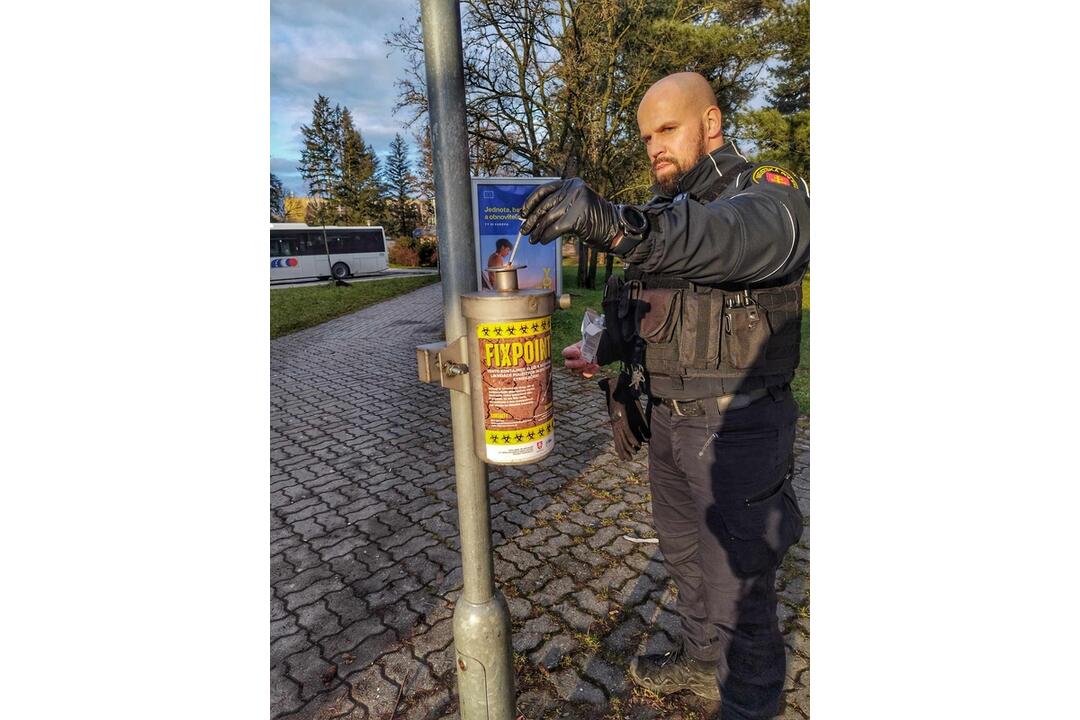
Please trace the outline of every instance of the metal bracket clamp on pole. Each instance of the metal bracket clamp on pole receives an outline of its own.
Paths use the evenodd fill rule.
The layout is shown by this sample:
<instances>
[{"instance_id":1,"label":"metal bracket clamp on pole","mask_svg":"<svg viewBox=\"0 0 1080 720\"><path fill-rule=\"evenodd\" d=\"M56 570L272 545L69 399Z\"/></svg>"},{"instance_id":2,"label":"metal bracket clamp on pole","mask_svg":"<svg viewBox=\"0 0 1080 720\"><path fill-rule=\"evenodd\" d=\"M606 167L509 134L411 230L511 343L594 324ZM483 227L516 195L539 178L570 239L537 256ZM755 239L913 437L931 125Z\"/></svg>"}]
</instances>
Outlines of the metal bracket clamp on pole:
<instances>
[{"instance_id":1,"label":"metal bracket clamp on pole","mask_svg":"<svg viewBox=\"0 0 1080 720\"><path fill-rule=\"evenodd\" d=\"M449 393L461 545L463 589L454 609L453 625L461 720L513 720L516 713L510 643L510 620L507 604L495 587L487 469L474 450L475 443L465 339L468 333L461 295L477 291L476 261L473 244L460 9L456 0L420 0L437 215L436 219L446 338L451 340L417 348L418 375L422 381L435 382L456 391Z\"/></svg>"},{"instance_id":2,"label":"metal bracket clamp on pole","mask_svg":"<svg viewBox=\"0 0 1080 720\"><path fill-rule=\"evenodd\" d=\"M466 376L468 372L467 355L464 337L460 337L451 343L441 342L421 345L416 348L418 375L420 382L440 385L449 389L468 394L470 390L470 383Z\"/></svg>"}]
</instances>

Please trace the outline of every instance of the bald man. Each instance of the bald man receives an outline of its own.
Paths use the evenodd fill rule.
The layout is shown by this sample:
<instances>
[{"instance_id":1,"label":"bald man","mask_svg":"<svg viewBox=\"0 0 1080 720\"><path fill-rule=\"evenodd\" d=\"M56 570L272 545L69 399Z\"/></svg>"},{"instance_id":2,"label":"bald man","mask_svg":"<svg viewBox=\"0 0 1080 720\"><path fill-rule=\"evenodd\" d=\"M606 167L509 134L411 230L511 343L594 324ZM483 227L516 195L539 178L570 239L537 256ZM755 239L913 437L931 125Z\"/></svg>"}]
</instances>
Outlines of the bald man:
<instances>
[{"instance_id":1,"label":"bald man","mask_svg":"<svg viewBox=\"0 0 1080 720\"><path fill-rule=\"evenodd\" d=\"M787 549L802 536L802 518L790 482L797 411L789 386L799 360L802 278L809 259L809 197L805 181L784 167L751 163L722 134L722 117L709 82L693 72L661 78L644 95L636 117L651 167L655 197L643 206L612 204L576 178L541 186L524 203L522 232L535 244L571 233L595 248L621 255L627 267L624 278L609 278L604 301L607 328L596 365L581 358L579 344L564 349L565 366L590 378L602 364L621 362L618 379L600 381L606 393L618 455L627 459L648 439L653 517L665 563L678 588L677 600L683 635L680 648L668 654L639 656L630 663L634 682L661 694L685 690L721 702L723 719L769 718L780 710L786 658L776 613L775 573ZM636 402L640 393L648 396L647 425Z\"/></svg>"}]
</instances>

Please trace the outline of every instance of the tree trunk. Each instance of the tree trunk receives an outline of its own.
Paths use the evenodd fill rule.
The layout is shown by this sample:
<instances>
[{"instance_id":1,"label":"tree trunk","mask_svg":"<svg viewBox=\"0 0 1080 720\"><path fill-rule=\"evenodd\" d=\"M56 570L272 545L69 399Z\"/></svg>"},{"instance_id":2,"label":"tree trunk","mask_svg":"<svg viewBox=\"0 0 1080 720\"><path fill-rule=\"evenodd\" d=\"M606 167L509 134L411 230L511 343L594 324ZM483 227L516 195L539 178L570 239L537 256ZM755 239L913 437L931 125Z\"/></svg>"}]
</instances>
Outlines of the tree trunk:
<instances>
[{"instance_id":1,"label":"tree trunk","mask_svg":"<svg viewBox=\"0 0 1080 720\"><path fill-rule=\"evenodd\" d=\"M599 253L596 249L591 249L590 252L588 267L588 274L586 287L589 289L596 289L596 275Z\"/></svg>"},{"instance_id":2,"label":"tree trunk","mask_svg":"<svg viewBox=\"0 0 1080 720\"><path fill-rule=\"evenodd\" d=\"M577 240L578 265L577 280L577 284L579 288L587 288L587 265L589 248L581 240Z\"/></svg>"},{"instance_id":3,"label":"tree trunk","mask_svg":"<svg viewBox=\"0 0 1080 720\"><path fill-rule=\"evenodd\" d=\"M605 280L613 275L614 254L610 252L606 254L605 265Z\"/></svg>"}]
</instances>

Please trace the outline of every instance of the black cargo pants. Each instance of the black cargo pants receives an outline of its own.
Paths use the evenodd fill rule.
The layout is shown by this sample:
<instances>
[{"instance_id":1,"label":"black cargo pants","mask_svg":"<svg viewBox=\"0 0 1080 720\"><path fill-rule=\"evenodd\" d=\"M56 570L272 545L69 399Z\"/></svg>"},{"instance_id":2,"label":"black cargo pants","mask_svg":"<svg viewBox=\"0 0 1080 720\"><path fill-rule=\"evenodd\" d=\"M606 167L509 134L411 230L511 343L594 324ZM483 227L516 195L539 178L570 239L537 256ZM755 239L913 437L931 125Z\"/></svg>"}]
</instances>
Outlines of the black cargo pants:
<instances>
[{"instance_id":1,"label":"black cargo pants","mask_svg":"<svg viewBox=\"0 0 1080 720\"><path fill-rule=\"evenodd\" d=\"M694 417L678 416L662 404L652 407L649 453L650 480L654 521L665 563L678 588L677 607L681 617L686 653L697 659L716 663L723 703L722 720L770 718L779 710L785 675L785 653L776 613L775 573L785 552L802 534L802 519L790 482L797 406L788 390L775 397L766 397L742 409Z\"/></svg>"}]
</instances>

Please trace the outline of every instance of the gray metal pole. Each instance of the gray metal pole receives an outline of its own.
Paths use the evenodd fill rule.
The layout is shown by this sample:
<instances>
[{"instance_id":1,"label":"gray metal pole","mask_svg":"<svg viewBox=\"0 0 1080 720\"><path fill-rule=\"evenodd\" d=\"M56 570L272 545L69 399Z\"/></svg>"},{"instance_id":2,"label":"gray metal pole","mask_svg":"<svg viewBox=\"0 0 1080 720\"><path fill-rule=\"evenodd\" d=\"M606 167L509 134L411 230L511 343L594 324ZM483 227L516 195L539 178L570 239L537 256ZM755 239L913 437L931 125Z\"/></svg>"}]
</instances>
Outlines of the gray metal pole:
<instances>
[{"instance_id":1,"label":"gray metal pole","mask_svg":"<svg viewBox=\"0 0 1080 720\"><path fill-rule=\"evenodd\" d=\"M487 468L474 453L471 398L466 394L452 390L450 394L464 589L454 611L454 639L457 656L460 714L461 720L514 720L515 707L510 648L510 623L506 602L494 587ZM439 260L442 279L447 342L466 335L466 323L461 311L461 294L476 291L476 263L474 255L459 2L452 0L421 0L421 10L436 198Z\"/></svg>"}]
</instances>

